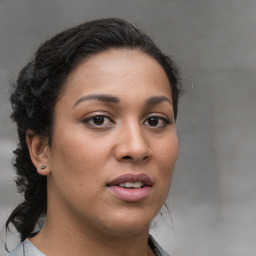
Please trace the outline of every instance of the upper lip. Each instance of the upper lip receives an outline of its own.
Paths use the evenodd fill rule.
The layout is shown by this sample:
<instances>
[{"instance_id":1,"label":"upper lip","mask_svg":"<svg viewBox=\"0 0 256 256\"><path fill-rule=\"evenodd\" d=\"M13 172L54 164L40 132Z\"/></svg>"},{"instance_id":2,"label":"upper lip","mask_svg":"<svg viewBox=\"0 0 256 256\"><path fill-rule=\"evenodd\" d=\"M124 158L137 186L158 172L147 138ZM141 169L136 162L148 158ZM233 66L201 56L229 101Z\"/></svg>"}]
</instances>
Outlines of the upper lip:
<instances>
[{"instance_id":1,"label":"upper lip","mask_svg":"<svg viewBox=\"0 0 256 256\"><path fill-rule=\"evenodd\" d=\"M120 183L131 182L135 183L136 182L141 182L148 186L152 186L153 184L153 183L150 177L146 174L139 174L135 175L135 174L128 173L120 176L116 178L106 185L111 186L119 185Z\"/></svg>"}]
</instances>

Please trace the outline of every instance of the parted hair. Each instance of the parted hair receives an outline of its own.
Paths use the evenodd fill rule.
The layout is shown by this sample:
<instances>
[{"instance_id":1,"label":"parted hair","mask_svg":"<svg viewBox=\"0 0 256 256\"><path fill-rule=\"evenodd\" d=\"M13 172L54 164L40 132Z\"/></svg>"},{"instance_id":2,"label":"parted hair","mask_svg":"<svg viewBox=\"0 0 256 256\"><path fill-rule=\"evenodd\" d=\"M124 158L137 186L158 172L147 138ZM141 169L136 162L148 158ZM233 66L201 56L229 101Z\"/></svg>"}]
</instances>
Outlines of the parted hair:
<instances>
[{"instance_id":1,"label":"parted hair","mask_svg":"<svg viewBox=\"0 0 256 256\"><path fill-rule=\"evenodd\" d=\"M47 178L38 174L30 158L29 151L26 142L26 134L28 130L32 130L38 136L48 138L48 142L51 147L51 141L53 121L53 110L60 94L71 71L75 69L81 61L86 59L93 55L109 49L118 48L124 48L140 50L155 59L163 68L169 80L172 93L172 98L175 120L177 116L178 102L182 89L179 73L174 63L169 57L162 53L149 36L140 29L128 22L124 20L116 18L110 18L90 21L63 31L41 45L36 52L31 60L21 71L18 76L17 81L14 85L10 99L13 111L11 115L11 119L16 122L19 142L14 153L13 165L16 173L16 183L19 193L24 194L24 201L13 210L6 223L6 231L8 231L10 224L13 224L19 233L22 242L28 237L32 237L35 233L35 228L41 217L44 217L47 211Z\"/></svg>"}]
</instances>

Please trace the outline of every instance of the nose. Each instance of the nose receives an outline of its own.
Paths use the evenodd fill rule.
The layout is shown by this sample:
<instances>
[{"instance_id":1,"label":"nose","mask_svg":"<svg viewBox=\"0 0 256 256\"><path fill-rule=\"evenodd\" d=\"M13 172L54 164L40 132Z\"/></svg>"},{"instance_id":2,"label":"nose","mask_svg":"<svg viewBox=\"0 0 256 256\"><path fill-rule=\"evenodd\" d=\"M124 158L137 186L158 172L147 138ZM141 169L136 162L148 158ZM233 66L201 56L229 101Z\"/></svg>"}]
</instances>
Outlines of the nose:
<instances>
[{"instance_id":1,"label":"nose","mask_svg":"<svg viewBox=\"0 0 256 256\"><path fill-rule=\"evenodd\" d=\"M152 153L151 149L149 145L149 142L146 137L143 133L143 126L142 128L140 124L128 124L120 130L118 135L117 136L117 143L114 151L115 157L118 161L123 161L127 162L127 161L135 163L140 162L145 162L152 158Z\"/></svg>"}]
</instances>

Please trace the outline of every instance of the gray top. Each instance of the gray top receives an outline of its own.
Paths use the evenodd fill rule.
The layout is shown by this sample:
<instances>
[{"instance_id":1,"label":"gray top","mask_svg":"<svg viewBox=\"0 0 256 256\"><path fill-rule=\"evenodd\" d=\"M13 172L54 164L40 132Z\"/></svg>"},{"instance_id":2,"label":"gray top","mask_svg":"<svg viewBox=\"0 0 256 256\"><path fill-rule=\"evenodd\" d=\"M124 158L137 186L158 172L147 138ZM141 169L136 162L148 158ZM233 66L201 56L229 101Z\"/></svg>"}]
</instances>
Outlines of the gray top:
<instances>
[{"instance_id":1,"label":"gray top","mask_svg":"<svg viewBox=\"0 0 256 256\"><path fill-rule=\"evenodd\" d=\"M13 250L12 250L8 256L46 256L46 255L39 251L29 240L26 240L21 243L17 245L17 247ZM160 246L150 234L149 236L148 243L152 250L155 254L157 256L170 256L167 252L163 250Z\"/></svg>"},{"instance_id":2,"label":"gray top","mask_svg":"<svg viewBox=\"0 0 256 256\"><path fill-rule=\"evenodd\" d=\"M46 256L46 255L39 251L29 240L26 240L21 243L17 245L17 247L13 250L12 250L8 256Z\"/></svg>"}]
</instances>

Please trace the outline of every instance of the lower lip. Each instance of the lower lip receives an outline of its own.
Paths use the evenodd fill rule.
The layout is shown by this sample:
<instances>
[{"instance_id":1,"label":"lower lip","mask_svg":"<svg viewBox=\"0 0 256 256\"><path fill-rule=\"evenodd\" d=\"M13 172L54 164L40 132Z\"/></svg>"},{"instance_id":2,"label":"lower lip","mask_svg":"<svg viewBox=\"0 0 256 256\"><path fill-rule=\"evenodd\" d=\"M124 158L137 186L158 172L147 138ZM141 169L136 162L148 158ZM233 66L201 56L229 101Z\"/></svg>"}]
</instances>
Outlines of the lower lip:
<instances>
[{"instance_id":1,"label":"lower lip","mask_svg":"<svg viewBox=\"0 0 256 256\"><path fill-rule=\"evenodd\" d=\"M148 186L142 187L144 188L132 189L124 188L117 186L109 186L108 188L112 191L114 195L118 197L120 199L129 202L133 202L140 201L146 198L150 192L152 188L153 187Z\"/></svg>"}]
</instances>

